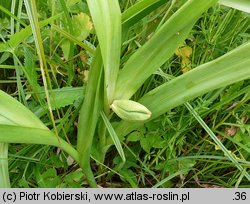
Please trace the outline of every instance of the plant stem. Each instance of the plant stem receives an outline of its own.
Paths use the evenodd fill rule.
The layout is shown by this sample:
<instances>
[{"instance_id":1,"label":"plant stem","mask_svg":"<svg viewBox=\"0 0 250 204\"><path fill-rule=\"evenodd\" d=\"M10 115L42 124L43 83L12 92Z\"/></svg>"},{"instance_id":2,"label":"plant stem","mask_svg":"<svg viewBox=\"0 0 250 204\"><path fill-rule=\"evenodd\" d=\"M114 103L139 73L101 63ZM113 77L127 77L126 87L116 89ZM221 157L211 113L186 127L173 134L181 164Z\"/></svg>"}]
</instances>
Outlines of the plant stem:
<instances>
[{"instance_id":1,"label":"plant stem","mask_svg":"<svg viewBox=\"0 0 250 204\"><path fill-rule=\"evenodd\" d=\"M82 170L86 177L87 181L90 186L90 187L95 188L97 187L97 182L96 184L95 178L90 165L90 157L89 159L84 161L84 163L80 162L79 164L82 169Z\"/></svg>"}]
</instances>

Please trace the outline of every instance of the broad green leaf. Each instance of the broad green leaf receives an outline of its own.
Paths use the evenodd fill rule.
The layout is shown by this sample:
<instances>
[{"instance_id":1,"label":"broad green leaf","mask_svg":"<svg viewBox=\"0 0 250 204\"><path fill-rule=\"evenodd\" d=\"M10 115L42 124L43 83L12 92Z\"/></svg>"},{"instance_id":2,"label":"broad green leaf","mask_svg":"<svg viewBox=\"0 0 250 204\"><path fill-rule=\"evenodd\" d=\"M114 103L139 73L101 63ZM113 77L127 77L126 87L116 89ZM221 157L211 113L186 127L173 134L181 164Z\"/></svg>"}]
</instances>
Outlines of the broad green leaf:
<instances>
[{"instance_id":1,"label":"broad green leaf","mask_svg":"<svg viewBox=\"0 0 250 204\"><path fill-rule=\"evenodd\" d=\"M139 100L139 102L149 108L152 113L150 120L157 117L173 108L208 92L231 84L240 81L250 78L250 59L249 55L250 49L250 41L215 60L202 65L160 86L149 92ZM123 122L117 127L116 131L122 137L144 123L133 123Z\"/></svg>"},{"instance_id":2,"label":"broad green leaf","mask_svg":"<svg viewBox=\"0 0 250 204\"><path fill-rule=\"evenodd\" d=\"M19 102L4 92L0 90L0 121L5 119L4 125L5 124L9 124L18 125L26 127L34 127L47 130L47 128L33 113Z\"/></svg>"},{"instance_id":3,"label":"broad green leaf","mask_svg":"<svg viewBox=\"0 0 250 204\"><path fill-rule=\"evenodd\" d=\"M59 137L57 137L54 133L49 130L30 127L16 126L4 125L0 124L0 143L14 143L35 144L39 144L55 146L60 148L69 154L75 161L79 163L79 155L77 151L69 144L64 140Z\"/></svg>"},{"instance_id":4,"label":"broad green leaf","mask_svg":"<svg viewBox=\"0 0 250 204\"><path fill-rule=\"evenodd\" d=\"M87 0L89 8L94 24L100 46L104 67L105 72L104 77L105 75L105 84L107 91L107 98L110 105L112 101L115 89L118 72L120 64L121 37L121 14L118 0Z\"/></svg>"},{"instance_id":5,"label":"broad green leaf","mask_svg":"<svg viewBox=\"0 0 250 204\"><path fill-rule=\"evenodd\" d=\"M192 170L194 166L196 163L195 159L188 159L184 158L186 159L180 158L182 159L177 158L172 160L171 160L167 162L164 164L163 165L163 169L169 173L170 174L174 174L174 173L179 171L186 172L183 174L187 174L190 170Z\"/></svg>"},{"instance_id":6,"label":"broad green leaf","mask_svg":"<svg viewBox=\"0 0 250 204\"><path fill-rule=\"evenodd\" d=\"M140 141L142 139L144 135L139 131L133 131L133 132L129 134L127 138L127 142L131 142L129 141L133 142Z\"/></svg>"},{"instance_id":7,"label":"broad green leaf","mask_svg":"<svg viewBox=\"0 0 250 204\"><path fill-rule=\"evenodd\" d=\"M60 89L55 89L53 90L54 94L54 100L51 99L51 105L53 110L57 109L55 108L60 108L64 107L68 105L72 105L76 100L83 99L84 87L64 87Z\"/></svg>"},{"instance_id":8,"label":"broad green leaf","mask_svg":"<svg viewBox=\"0 0 250 204\"><path fill-rule=\"evenodd\" d=\"M53 97L49 98L51 99L51 106L52 110L55 110L69 105L73 105L73 104L77 107L76 102L77 104L82 101L84 93L85 87L62 87L64 88L54 89L50 92L53 92ZM38 116L40 117L45 114L46 114L47 106L44 107L42 106L35 110L36 115L40 115ZM45 99L45 95L44 92L43 92L39 94L42 95ZM1 117L0 119L1 121Z\"/></svg>"},{"instance_id":9,"label":"broad green leaf","mask_svg":"<svg viewBox=\"0 0 250 204\"><path fill-rule=\"evenodd\" d=\"M205 93L212 90L223 87L236 82L250 78L250 58L248 53L250 52L250 42L245 44L226 54L219 58L208 63L204 64L181 76L174 79L169 82L162 85L153 90L148 93L141 99L138 101L147 106L152 112L152 118L158 117L160 115L164 113L168 110Z\"/></svg>"},{"instance_id":10,"label":"broad green leaf","mask_svg":"<svg viewBox=\"0 0 250 204\"><path fill-rule=\"evenodd\" d=\"M152 133L151 135L150 133L148 134L140 140L140 143L143 149L148 153L150 153L151 148L164 148L162 147L166 146L166 142L167 144L166 140L163 139L160 135L156 134L156 135Z\"/></svg>"},{"instance_id":11,"label":"broad green leaf","mask_svg":"<svg viewBox=\"0 0 250 204\"><path fill-rule=\"evenodd\" d=\"M60 177L57 174L57 172L55 168L50 168L43 173L41 175L40 170L37 165L35 168L34 174L36 178L38 185L38 187L43 188L54 188L58 187L58 185L62 182Z\"/></svg>"},{"instance_id":12,"label":"broad green leaf","mask_svg":"<svg viewBox=\"0 0 250 204\"><path fill-rule=\"evenodd\" d=\"M250 1L248 0L219 0L219 3L225 6L232 7L232 8L240 10L245 12L250 13Z\"/></svg>"},{"instance_id":13,"label":"broad green leaf","mask_svg":"<svg viewBox=\"0 0 250 204\"><path fill-rule=\"evenodd\" d=\"M73 16L72 18L73 34L78 40L83 41L89 34L93 27L93 25L91 21L90 22L90 18L87 14L83 13L79 13L79 14Z\"/></svg>"},{"instance_id":14,"label":"broad green leaf","mask_svg":"<svg viewBox=\"0 0 250 204\"><path fill-rule=\"evenodd\" d=\"M174 14L172 16L153 36L150 40L135 52L126 63L123 68L119 73L118 77L116 90L114 99L129 99L141 86L148 77L152 74L165 62L171 57L176 49L187 36L191 29L193 25L204 11L205 11L217 2L217 0L209 0L211 1L203 0L191 0L186 3Z\"/></svg>"}]
</instances>

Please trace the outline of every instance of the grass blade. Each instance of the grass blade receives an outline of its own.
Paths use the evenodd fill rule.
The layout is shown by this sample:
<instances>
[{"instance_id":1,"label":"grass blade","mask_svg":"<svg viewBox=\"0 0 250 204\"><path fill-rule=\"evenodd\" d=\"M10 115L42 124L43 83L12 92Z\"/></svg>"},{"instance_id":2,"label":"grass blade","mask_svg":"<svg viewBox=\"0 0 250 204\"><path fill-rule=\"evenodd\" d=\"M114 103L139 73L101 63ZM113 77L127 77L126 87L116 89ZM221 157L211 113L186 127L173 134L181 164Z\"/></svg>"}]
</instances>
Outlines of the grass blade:
<instances>
[{"instance_id":1,"label":"grass blade","mask_svg":"<svg viewBox=\"0 0 250 204\"><path fill-rule=\"evenodd\" d=\"M70 14L68 12L65 0L60 0L60 3L62 7L62 9L64 13L66 20L64 23L65 25L65 27L70 34L73 34L73 29L72 22L70 18ZM68 84L70 85L72 82L74 78L74 74L73 61L71 60L69 61L68 74ZM68 59L72 59L74 55L74 45L72 41L70 41L69 46L69 52Z\"/></svg>"},{"instance_id":2,"label":"grass blade","mask_svg":"<svg viewBox=\"0 0 250 204\"><path fill-rule=\"evenodd\" d=\"M147 15L152 11L164 4L167 1L163 0L142 0L132 6L124 11L122 14L122 19L123 27L130 27L130 26L135 24L136 23L141 19Z\"/></svg>"},{"instance_id":3,"label":"grass blade","mask_svg":"<svg viewBox=\"0 0 250 204\"><path fill-rule=\"evenodd\" d=\"M157 188L161 186L165 183L178 176L184 174L182 173L186 173L184 172L179 171L175 173L170 175L164 179L153 186L153 188Z\"/></svg>"},{"instance_id":4,"label":"grass blade","mask_svg":"<svg viewBox=\"0 0 250 204\"><path fill-rule=\"evenodd\" d=\"M185 103L185 105L187 108L200 124L213 140L220 148L223 152L229 159L241 172L244 172L244 173L244 176L250 181L250 176L245 170L245 173L244 171L244 167L242 167L234 156L230 154L230 153L227 149L213 132L202 119L192 107L189 103Z\"/></svg>"},{"instance_id":5,"label":"grass blade","mask_svg":"<svg viewBox=\"0 0 250 204\"><path fill-rule=\"evenodd\" d=\"M122 161L125 162L126 160L124 152L121 144L119 138L116 133L109 121L104 112L102 110L100 113L106 127L115 146L118 152L121 157Z\"/></svg>"},{"instance_id":6,"label":"grass blade","mask_svg":"<svg viewBox=\"0 0 250 204\"><path fill-rule=\"evenodd\" d=\"M53 24L52 29L56 31L62 35L66 38L75 43L92 54L96 53L95 52L95 50L94 50L89 46L84 43L76 38L76 37L65 31L59 28L58 26L54 25Z\"/></svg>"},{"instance_id":7,"label":"grass blade","mask_svg":"<svg viewBox=\"0 0 250 204\"><path fill-rule=\"evenodd\" d=\"M24 0L27 12L30 22L33 35L39 60L42 78L43 83L46 97L47 104L49 108L49 112L51 121L55 132L58 137L58 135L54 117L51 106L51 102L50 97L48 90L48 89L52 90L52 88L49 75L46 59L44 51L43 43L41 34L38 19L38 13L36 8L36 4L35 0ZM53 92L52 94L52 99L53 97Z\"/></svg>"},{"instance_id":8,"label":"grass blade","mask_svg":"<svg viewBox=\"0 0 250 204\"><path fill-rule=\"evenodd\" d=\"M0 6L0 10L9 16L14 19L22 25L25 26L27 26L23 21L18 18L7 9L5 8L1 5Z\"/></svg>"},{"instance_id":9,"label":"grass blade","mask_svg":"<svg viewBox=\"0 0 250 204\"><path fill-rule=\"evenodd\" d=\"M118 77L116 90L115 95L115 99L129 99L141 86L148 77L152 74L165 62L170 58L176 49L179 44L185 39L192 27L192 26L200 16L206 10L217 2L217 0L209 0L211 1L203 0L198 1L194 0L190 0L185 4L155 33L153 37L134 54L130 58L119 73Z\"/></svg>"},{"instance_id":10,"label":"grass blade","mask_svg":"<svg viewBox=\"0 0 250 204\"><path fill-rule=\"evenodd\" d=\"M25 27L25 28L11 36L11 38L5 43L0 43L0 52L3 52L8 51L13 52L19 44L20 44L27 38L31 35L32 35L32 30L30 25L28 26ZM58 14L56 15L51 17L47 19L40 22L39 24L40 28L45 26L49 24L53 21L60 17L61 15L62 14Z\"/></svg>"},{"instance_id":11,"label":"grass blade","mask_svg":"<svg viewBox=\"0 0 250 204\"><path fill-rule=\"evenodd\" d=\"M220 0L219 3L225 6L232 7L232 8L240 10L245 12L250 13L250 1L248 0Z\"/></svg>"},{"instance_id":12,"label":"grass blade","mask_svg":"<svg viewBox=\"0 0 250 204\"><path fill-rule=\"evenodd\" d=\"M121 39L121 14L118 0L105 0L107 1L99 0L87 0L87 1L93 21L99 42L103 61L105 73L105 85L107 89L107 98L110 105L112 101L116 85L117 76L119 69L120 61Z\"/></svg>"}]
</instances>

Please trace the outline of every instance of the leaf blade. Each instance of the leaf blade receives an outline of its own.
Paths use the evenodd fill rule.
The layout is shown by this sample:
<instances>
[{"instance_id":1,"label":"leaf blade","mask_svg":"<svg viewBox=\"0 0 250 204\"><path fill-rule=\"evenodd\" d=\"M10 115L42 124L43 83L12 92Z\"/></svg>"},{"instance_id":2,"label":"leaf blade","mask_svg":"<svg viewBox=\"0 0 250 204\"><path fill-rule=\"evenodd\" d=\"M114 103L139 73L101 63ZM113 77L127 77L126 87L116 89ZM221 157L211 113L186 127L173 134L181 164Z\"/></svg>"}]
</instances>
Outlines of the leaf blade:
<instances>
[{"instance_id":1,"label":"leaf blade","mask_svg":"<svg viewBox=\"0 0 250 204\"><path fill-rule=\"evenodd\" d=\"M247 13L250 13L250 1L248 0L220 0L219 3L220 4L224 5L225 6L231 7L235 9L243 11Z\"/></svg>"},{"instance_id":2,"label":"leaf blade","mask_svg":"<svg viewBox=\"0 0 250 204\"><path fill-rule=\"evenodd\" d=\"M118 1L110 0L102 1L104 0L87 0L87 1L93 21L99 42L102 55L105 73L105 83L107 91L107 98L110 104L112 102L116 84L117 77L119 69L120 61L121 39L121 13Z\"/></svg>"},{"instance_id":3,"label":"leaf blade","mask_svg":"<svg viewBox=\"0 0 250 204\"><path fill-rule=\"evenodd\" d=\"M126 160L126 158L121 144L119 138L116 133L109 121L104 112L102 110L100 113L106 127L115 146L123 162L127 161Z\"/></svg>"},{"instance_id":4,"label":"leaf blade","mask_svg":"<svg viewBox=\"0 0 250 204\"><path fill-rule=\"evenodd\" d=\"M158 31L153 37L134 54L131 57L127 62L124 67L119 73L117 81L117 85L115 95L115 99L129 99L140 87L149 76L165 62L170 58L176 49L179 44L185 39L191 29L193 25L203 12L211 6L217 2L217 0L213 0L209 1L203 0L200 1L190 0L179 9Z\"/></svg>"},{"instance_id":5,"label":"leaf blade","mask_svg":"<svg viewBox=\"0 0 250 204\"><path fill-rule=\"evenodd\" d=\"M139 102L149 108L152 113L152 117L148 121L159 116L167 111L199 96L215 89L229 85L236 82L250 78L250 59L248 54L250 51L250 42L249 42L241 46L215 60L202 65L156 88L149 92L140 99ZM123 121L115 130L119 133L119 137L121 138L128 134L128 133L144 124L143 122L137 123L131 123Z\"/></svg>"}]
</instances>

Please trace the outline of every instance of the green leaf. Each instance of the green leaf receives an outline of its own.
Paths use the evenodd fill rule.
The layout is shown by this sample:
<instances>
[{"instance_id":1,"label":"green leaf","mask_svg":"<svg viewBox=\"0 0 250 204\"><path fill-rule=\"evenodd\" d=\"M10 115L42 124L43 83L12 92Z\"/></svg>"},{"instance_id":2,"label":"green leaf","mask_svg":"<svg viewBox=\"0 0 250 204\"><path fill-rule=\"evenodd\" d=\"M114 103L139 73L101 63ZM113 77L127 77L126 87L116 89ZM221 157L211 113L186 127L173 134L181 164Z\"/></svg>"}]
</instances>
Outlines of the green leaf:
<instances>
[{"instance_id":1,"label":"green leaf","mask_svg":"<svg viewBox=\"0 0 250 204\"><path fill-rule=\"evenodd\" d=\"M250 42L245 44L226 54L219 58L208 63L202 65L164 84L149 92L138 101L147 107L152 111L152 117L151 119L159 116L172 108L182 104L188 101L209 91L223 87L236 82L244 80L250 78L250 59L248 54L250 51Z\"/></svg>"},{"instance_id":2,"label":"green leaf","mask_svg":"<svg viewBox=\"0 0 250 204\"><path fill-rule=\"evenodd\" d=\"M54 100L51 99L51 106L54 111L57 108L61 108L70 105L74 104L74 102L80 99L83 99L84 87L64 87L59 89L55 89L53 90L54 96Z\"/></svg>"},{"instance_id":3,"label":"green leaf","mask_svg":"<svg viewBox=\"0 0 250 204\"><path fill-rule=\"evenodd\" d=\"M96 51L95 57L91 65L85 97L84 101L81 108L80 113L78 124L77 145L77 149L80 155L81 159L80 163L79 163L85 174L89 183L92 187L96 187L96 183L92 171L90 167L90 153L98 119L100 115L100 110L102 106L100 96L101 95L100 91L103 87L101 86L102 68L103 65L99 46Z\"/></svg>"},{"instance_id":4,"label":"green leaf","mask_svg":"<svg viewBox=\"0 0 250 204\"><path fill-rule=\"evenodd\" d=\"M57 137L54 133L49 130L36 128L17 126L6 125L0 124L0 143L13 143L40 144L47 145L56 146L60 148L69 154L75 161L79 163L80 161L78 152L69 144L65 141L59 137Z\"/></svg>"},{"instance_id":5,"label":"green leaf","mask_svg":"<svg viewBox=\"0 0 250 204\"><path fill-rule=\"evenodd\" d=\"M131 133L130 133L127 138L127 141L129 142L132 141L130 142L135 142L141 140L143 136L143 134L139 131L135 131Z\"/></svg>"},{"instance_id":6,"label":"green leaf","mask_svg":"<svg viewBox=\"0 0 250 204\"><path fill-rule=\"evenodd\" d=\"M73 16L72 18L73 34L78 40L83 41L89 34L93 27L93 25L91 21L90 22L90 17L86 14L81 12L81 13L78 14Z\"/></svg>"},{"instance_id":7,"label":"green leaf","mask_svg":"<svg viewBox=\"0 0 250 204\"><path fill-rule=\"evenodd\" d=\"M79 188L83 187L81 185L81 180L82 180L84 176L83 172L79 169L81 171L78 171L72 172L68 174L65 176L64 181L66 185L66 187L75 188Z\"/></svg>"},{"instance_id":8,"label":"green leaf","mask_svg":"<svg viewBox=\"0 0 250 204\"><path fill-rule=\"evenodd\" d=\"M86 39L92 29L93 26L89 16L87 14L83 13L78 13L80 14L74 15L71 19L72 27L73 33L72 31L72 36L73 36L80 42ZM71 47L70 49L71 44L70 43L75 41L71 38L66 40L66 39L62 42L61 47L64 53L65 58L69 60L70 52ZM83 44L82 42L81 44Z\"/></svg>"},{"instance_id":9,"label":"green leaf","mask_svg":"<svg viewBox=\"0 0 250 204\"><path fill-rule=\"evenodd\" d=\"M25 75L27 78L31 86L31 87L34 92L38 92L42 89L41 88L37 81L38 79L38 75L35 68L35 61L32 53L30 49L26 47L24 47L24 67Z\"/></svg>"},{"instance_id":10,"label":"green leaf","mask_svg":"<svg viewBox=\"0 0 250 204\"><path fill-rule=\"evenodd\" d=\"M166 142L161 136L156 133L157 134L153 133L150 133L145 136L145 137L140 140L140 143L143 149L148 153L150 153L151 148L164 148L162 147L166 146Z\"/></svg>"},{"instance_id":11,"label":"green leaf","mask_svg":"<svg viewBox=\"0 0 250 204\"><path fill-rule=\"evenodd\" d=\"M52 29L56 31L62 35L64 37L78 45L84 49L85 49L92 54L96 53L95 52L91 47L79 40L77 38L71 34L61 29L57 26L56 25L52 25Z\"/></svg>"},{"instance_id":12,"label":"green leaf","mask_svg":"<svg viewBox=\"0 0 250 204\"><path fill-rule=\"evenodd\" d=\"M118 0L87 0L89 8L94 24L100 46L104 66L105 74L105 84L107 91L107 97L109 104L111 104L116 86L116 82L120 64L121 37L121 14Z\"/></svg>"},{"instance_id":13,"label":"green leaf","mask_svg":"<svg viewBox=\"0 0 250 204\"><path fill-rule=\"evenodd\" d=\"M124 11L122 14L122 22L124 27L128 27L135 24L136 23L141 19L157 8L167 2L165 1L167 0L142 0L140 1Z\"/></svg>"},{"instance_id":14,"label":"green leaf","mask_svg":"<svg viewBox=\"0 0 250 204\"><path fill-rule=\"evenodd\" d=\"M103 111L101 111L101 115L105 125L115 146L118 152L121 157L123 162L125 162L126 161L125 154L124 154L122 146L120 142L119 138L113 128L108 119Z\"/></svg>"},{"instance_id":15,"label":"green leaf","mask_svg":"<svg viewBox=\"0 0 250 204\"><path fill-rule=\"evenodd\" d=\"M12 18L14 19L21 24L21 25L26 26L26 25L23 21L18 18L7 9L1 5L0 6L0 10L8 15Z\"/></svg>"},{"instance_id":16,"label":"green leaf","mask_svg":"<svg viewBox=\"0 0 250 204\"><path fill-rule=\"evenodd\" d=\"M163 185L167 182L176 177L183 174L183 173L187 173L186 172L181 170L182 171L175 172L175 173L170 175L159 182L153 186L153 188L157 188L161 186L165 187Z\"/></svg>"},{"instance_id":17,"label":"green leaf","mask_svg":"<svg viewBox=\"0 0 250 204\"><path fill-rule=\"evenodd\" d=\"M168 82L160 86L149 92L140 99L139 102L149 108L152 113L152 117L148 121L161 115L173 108L195 98L208 92L234 83L240 81L250 78L250 68L249 70L250 62L249 54L250 50L250 41L215 60L200 66ZM133 130L144 124L142 123L133 123L123 122L116 128L116 132L119 133L119 137L123 137Z\"/></svg>"},{"instance_id":18,"label":"green leaf","mask_svg":"<svg viewBox=\"0 0 250 204\"><path fill-rule=\"evenodd\" d=\"M69 174L65 176L64 181L68 183L69 184L76 182L79 182L83 177L84 176L82 171L74 171L76 172L69 173Z\"/></svg>"},{"instance_id":19,"label":"green leaf","mask_svg":"<svg viewBox=\"0 0 250 204\"><path fill-rule=\"evenodd\" d=\"M117 85L115 93L115 99L129 99L141 86L148 77L152 74L165 62L171 57L176 49L182 42L187 36L191 29L193 25L203 12L213 5L218 1L216 0L209 0L211 1L203 0L191 0L186 3L174 14L170 18L153 36L150 40L136 51L130 58L126 63L123 68L119 73L117 81Z\"/></svg>"},{"instance_id":20,"label":"green leaf","mask_svg":"<svg viewBox=\"0 0 250 204\"><path fill-rule=\"evenodd\" d=\"M4 92L0 90L0 119L2 122L5 118L5 120L4 124L8 124L13 123L11 124L19 125L25 127L33 127L47 130L47 128L33 113L20 103L16 100Z\"/></svg>"},{"instance_id":21,"label":"green leaf","mask_svg":"<svg viewBox=\"0 0 250 204\"><path fill-rule=\"evenodd\" d=\"M38 169L34 172L36 172L35 174L37 178L37 182L40 188L54 188L58 186L61 182L61 178L57 175L56 169L52 168L49 169L42 174L41 175L39 171L38 173Z\"/></svg>"},{"instance_id":22,"label":"green leaf","mask_svg":"<svg viewBox=\"0 0 250 204\"><path fill-rule=\"evenodd\" d=\"M196 163L194 159L183 159L177 160L179 159L174 159L172 160L171 160L165 163L164 167L164 171L166 171L170 174L174 174L176 172L180 171L185 172L186 175L191 169L192 171L192 169Z\"/></svg>"},{"instance_id":23,"label":"green leaf","mask_svg":"<svg viewBox=\"0 0 250 204\"><path fill-rule=\"evenodd\" d=\"M0 43L0 52L3 52L8 51L13 52L19 44L20 44L26 39L33 34L32 33L32 32L30 24L29 26L26 26L25 28L11 36L10 40L9 40L5 43ZM40 22L39 25L41 27L43 27L47 25L55 20L61 16L61 14L57 14L57 15L51 17L47 19Z\"/></svg>"},{"instance_id":24,"label":"green leaf","mask_svg":"<svg viewBox=\"0 0 250 204\"><path fill-rule=\"evenodd\" d=\"M245 12L250 13L250 1L248 0L219 0L219 3L225 6L232 7L232 8L240 10Z\"/></svg>"}]
</instances>

